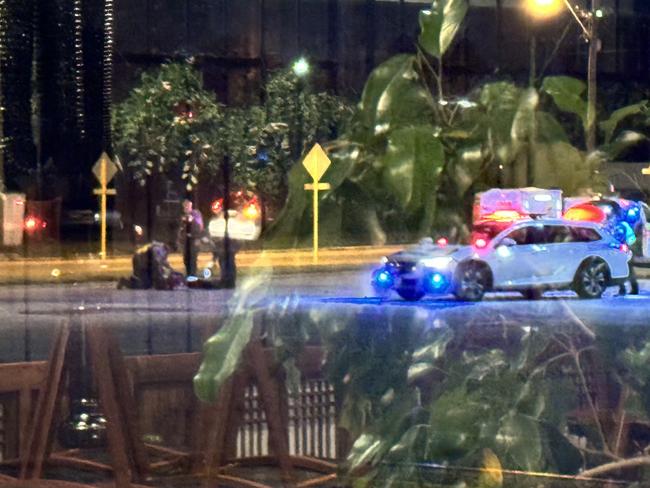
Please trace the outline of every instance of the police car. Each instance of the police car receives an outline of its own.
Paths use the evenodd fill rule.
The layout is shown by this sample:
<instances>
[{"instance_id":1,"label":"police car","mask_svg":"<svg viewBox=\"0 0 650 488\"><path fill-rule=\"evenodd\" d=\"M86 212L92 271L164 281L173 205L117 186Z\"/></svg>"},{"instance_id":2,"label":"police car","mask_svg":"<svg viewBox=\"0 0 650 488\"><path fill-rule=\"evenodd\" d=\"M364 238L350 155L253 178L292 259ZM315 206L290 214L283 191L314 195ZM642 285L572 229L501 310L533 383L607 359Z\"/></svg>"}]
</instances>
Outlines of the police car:
<instances>
[{"instance_id":1,"label":"police car","mask_svg":"<svg viewBox=\"0 0 650 488\"><path fill-rule=\"evenodd\" d=\"M432 239L424 239L417 245L384 258L382 266L372 273L372 285L377 293L384 296L394 291L406 300L415 301L426 295L454 294L459 300L480 301L487 291L519 291L529 298L538 298L543 291L553 289L572 289L582 298L600 298L608 286L619 284L628 277L628 262L632 255L627 244L620 242L596 223L558 219L528 219L516 221L503 230L500 226L485 226L483 237L474 240L473 244L464 246L448 245L443 240L434 243Z\"/></svg>"},{"instance_id":2,"label":"police car","mask_svg":"<svg viewBox=\"0 0 650 488\"><path fill-rule=\"evenodd\" d=\"M635 201L616 197L598 198L575 197L564 199L564 218L571 220L583 220L597 223L619 240L629 245L633 253L632 262L635 266L650 267L650 207L643 202Z\"/></svg>"},{"instance_id":3,"label":"police car","mask_svg":"<svg viewBox=\"0 0 650 488\"><path fill-rule=\"evenodd\" d=\"M228 235L231 240L240 241L254 241L258 239L261 233L261 209L256 195L251 192L238 191L231 193L230 197L228 213L228 217L226 220L226 215L223 198L215 200L211 205L211 210L213 215L208 224L208 234L214 240L220 240L224 238L226 234L226 229Z\"/></svg>"}]
</instances>

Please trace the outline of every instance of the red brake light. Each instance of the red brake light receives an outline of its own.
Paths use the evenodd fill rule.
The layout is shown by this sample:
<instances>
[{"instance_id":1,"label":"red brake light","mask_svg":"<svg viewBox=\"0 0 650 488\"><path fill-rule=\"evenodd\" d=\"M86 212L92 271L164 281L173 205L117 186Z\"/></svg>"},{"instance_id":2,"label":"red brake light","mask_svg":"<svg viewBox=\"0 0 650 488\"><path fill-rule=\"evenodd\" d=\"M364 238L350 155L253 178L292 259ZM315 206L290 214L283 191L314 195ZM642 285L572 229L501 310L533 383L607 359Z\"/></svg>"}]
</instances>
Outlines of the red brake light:
<instances>
[{"instance_id":1,"label":"red brake light","mask_svg":"<svg viewBox=\"0 0 650 488\"><path fill-rule=\"evenodd\" d=\"M217 214L222 210L223 206L223 199L219 199L215 200L211 205L211 209L214 214Z\"/></svg>"},{"instance_id":2,"label":"red brake light","mask_svg":"<svg viewBox=\"0 0 650 488\"><path fill-rule=\"evenodd\" d=\"M24 222L24 226L26 231L31 232L35 230L38 225L38 219L35 217L30 216L26 218Z\"/></svg>"},{"instance_id":3,"label":"red brake light","mask_svg":"<svg viewBox=\"0 0 650 488\"><path fill-rule=\"evenodd\" d=\"M486 247L488 243L489 242L485 239L481 237L475 239L473 245L477 248L481 249Z\"/></svg>"},{"instance_id":4,"label":"red brake light","mask_svg":"<svg viewBox=\"0 0 650 488\"><path fill-rule=\"evenodd\" d=\"M440 237L436 242L438 246L442 247L446 247L448 244L448 239L444 237Z\"/></svg>"},{"instance_id":5,"label":"red brake light","mask_svg":"<svg viewBox=\"0 0 650 488\"><path fill-rule=\"evenodd\" d=\"M41 219L35 216L27 216L24 220L23 224L24 228L27 233L32 234L36 232L40 229L47 229L47 221Z\"/></svg>"}]
</instances>

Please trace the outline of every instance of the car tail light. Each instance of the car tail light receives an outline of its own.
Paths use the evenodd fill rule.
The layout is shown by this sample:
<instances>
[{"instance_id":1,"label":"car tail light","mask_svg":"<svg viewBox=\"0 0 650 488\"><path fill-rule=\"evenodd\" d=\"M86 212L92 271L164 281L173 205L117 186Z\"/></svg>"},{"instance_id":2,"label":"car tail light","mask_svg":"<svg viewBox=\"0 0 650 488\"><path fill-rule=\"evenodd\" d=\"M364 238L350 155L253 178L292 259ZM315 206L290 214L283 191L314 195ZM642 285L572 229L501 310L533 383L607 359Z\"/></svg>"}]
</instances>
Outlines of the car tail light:
<instances>
[{"instance_id":1,"label":"car tail light","mask_svg":"<svg viewBox=\"0 0 650 488\"><path fill-rule=\"evenodd\" d=\"M212 202L211 207L211 209L214 214L218 214L223 208L223 199L221 198Z\"/></svg>"},{"instance_id":2,"label":"car tail light","mask_svg":"<svg viewBox=\"0 0 650 488\"><path fill-rule=\"evenodd\" d=\"M481 249L485 248L487 246L488 242L485 238L481 237L479 237L475 239L473 243L474 247Z\"/></svg>"},{"instance_id":3,"label":"car tail light","mask_svg":"<svg viewBox=\"0 0 650 488\"><path fill-rule=\"evenodd\" d=\"M445 237L440 237L436 242L438 246L442 247L446 247L448 244L448 239Z\"/></svg>"},{"instance_id":4,"label":"car tail light","mask_svg":"<svg viewBox=\"0 0 650 488\"><path fill-rule=\"evenodd\" d=\"M259 210L257 206L253 203L250 203L246 205L247 206L243 209L243 213L247 218L252 219L258 218L259 214Z\"/></svg>"},{"instance_id":5,"label":"car tail light","mask_svg":"<svg viewBox=\"0 0 650 488\"><path fill-rule=\"evenodd\" d=\"M33 233L41 229L45 229L47 226L47 222L38 218L34 216L27 216L24 221L24 227L25 231L29 233Z\"/></svg>"}]
</instances>

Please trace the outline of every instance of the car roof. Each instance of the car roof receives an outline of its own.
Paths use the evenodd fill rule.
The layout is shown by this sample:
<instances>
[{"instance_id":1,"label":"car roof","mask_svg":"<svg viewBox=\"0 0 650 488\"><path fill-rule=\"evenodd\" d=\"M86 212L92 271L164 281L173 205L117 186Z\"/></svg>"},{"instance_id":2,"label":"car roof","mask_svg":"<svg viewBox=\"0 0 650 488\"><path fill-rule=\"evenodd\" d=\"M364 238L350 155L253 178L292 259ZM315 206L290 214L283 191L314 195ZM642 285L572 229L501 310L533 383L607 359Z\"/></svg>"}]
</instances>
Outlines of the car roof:
<instances>
[{"instance_id":1,"label":"car roof","mask_svg":"<svg viewBox=\"0 0 650 488\"><path fill-rule=\"evenodd\" d=\"M563 219L553 218L539 218L541 219L528 220L517 222L509 228L526 226L535 225L557 225L575 227L591 228L597 230L601 229L600 228L599 224L593 222L585 221L576 221Z\"/></svg>"}]
</instances>

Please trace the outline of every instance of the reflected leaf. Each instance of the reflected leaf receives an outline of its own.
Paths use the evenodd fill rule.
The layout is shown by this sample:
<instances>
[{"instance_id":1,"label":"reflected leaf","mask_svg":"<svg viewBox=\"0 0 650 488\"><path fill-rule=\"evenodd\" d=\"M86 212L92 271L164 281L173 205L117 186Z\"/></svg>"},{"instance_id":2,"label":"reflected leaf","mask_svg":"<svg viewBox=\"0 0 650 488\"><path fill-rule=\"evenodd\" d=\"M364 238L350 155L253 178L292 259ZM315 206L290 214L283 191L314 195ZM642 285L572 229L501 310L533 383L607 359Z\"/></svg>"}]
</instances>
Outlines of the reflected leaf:
<instances>
[{"instance_id":1,"label":"reflected leaf","mask_svg":"<svg viewBox=\"0 0 650 488\"><path fill-rule=\"evenodd\" d=\"M564 76L553 76L544 78L542 85L542 90L551 96L556 105L562 110L577 115L580 119L584 128L587 128L587 102L583 96L586 91L586 84L581 80L575 78Z\"/></svg>"},{"instance_id":2,"label":"reflected leaf","mask_svg":"<svg viewBox=\"0 0 650 488\"><path fill-rule=\"evenodd\" d=\"M431 9L420 11L419 17L420 31L418 42L427 53L436 58L440 59L448 49L453 41L468 10L467 0L439 0L432 3Z\"/></svg>"}]
</instances>

